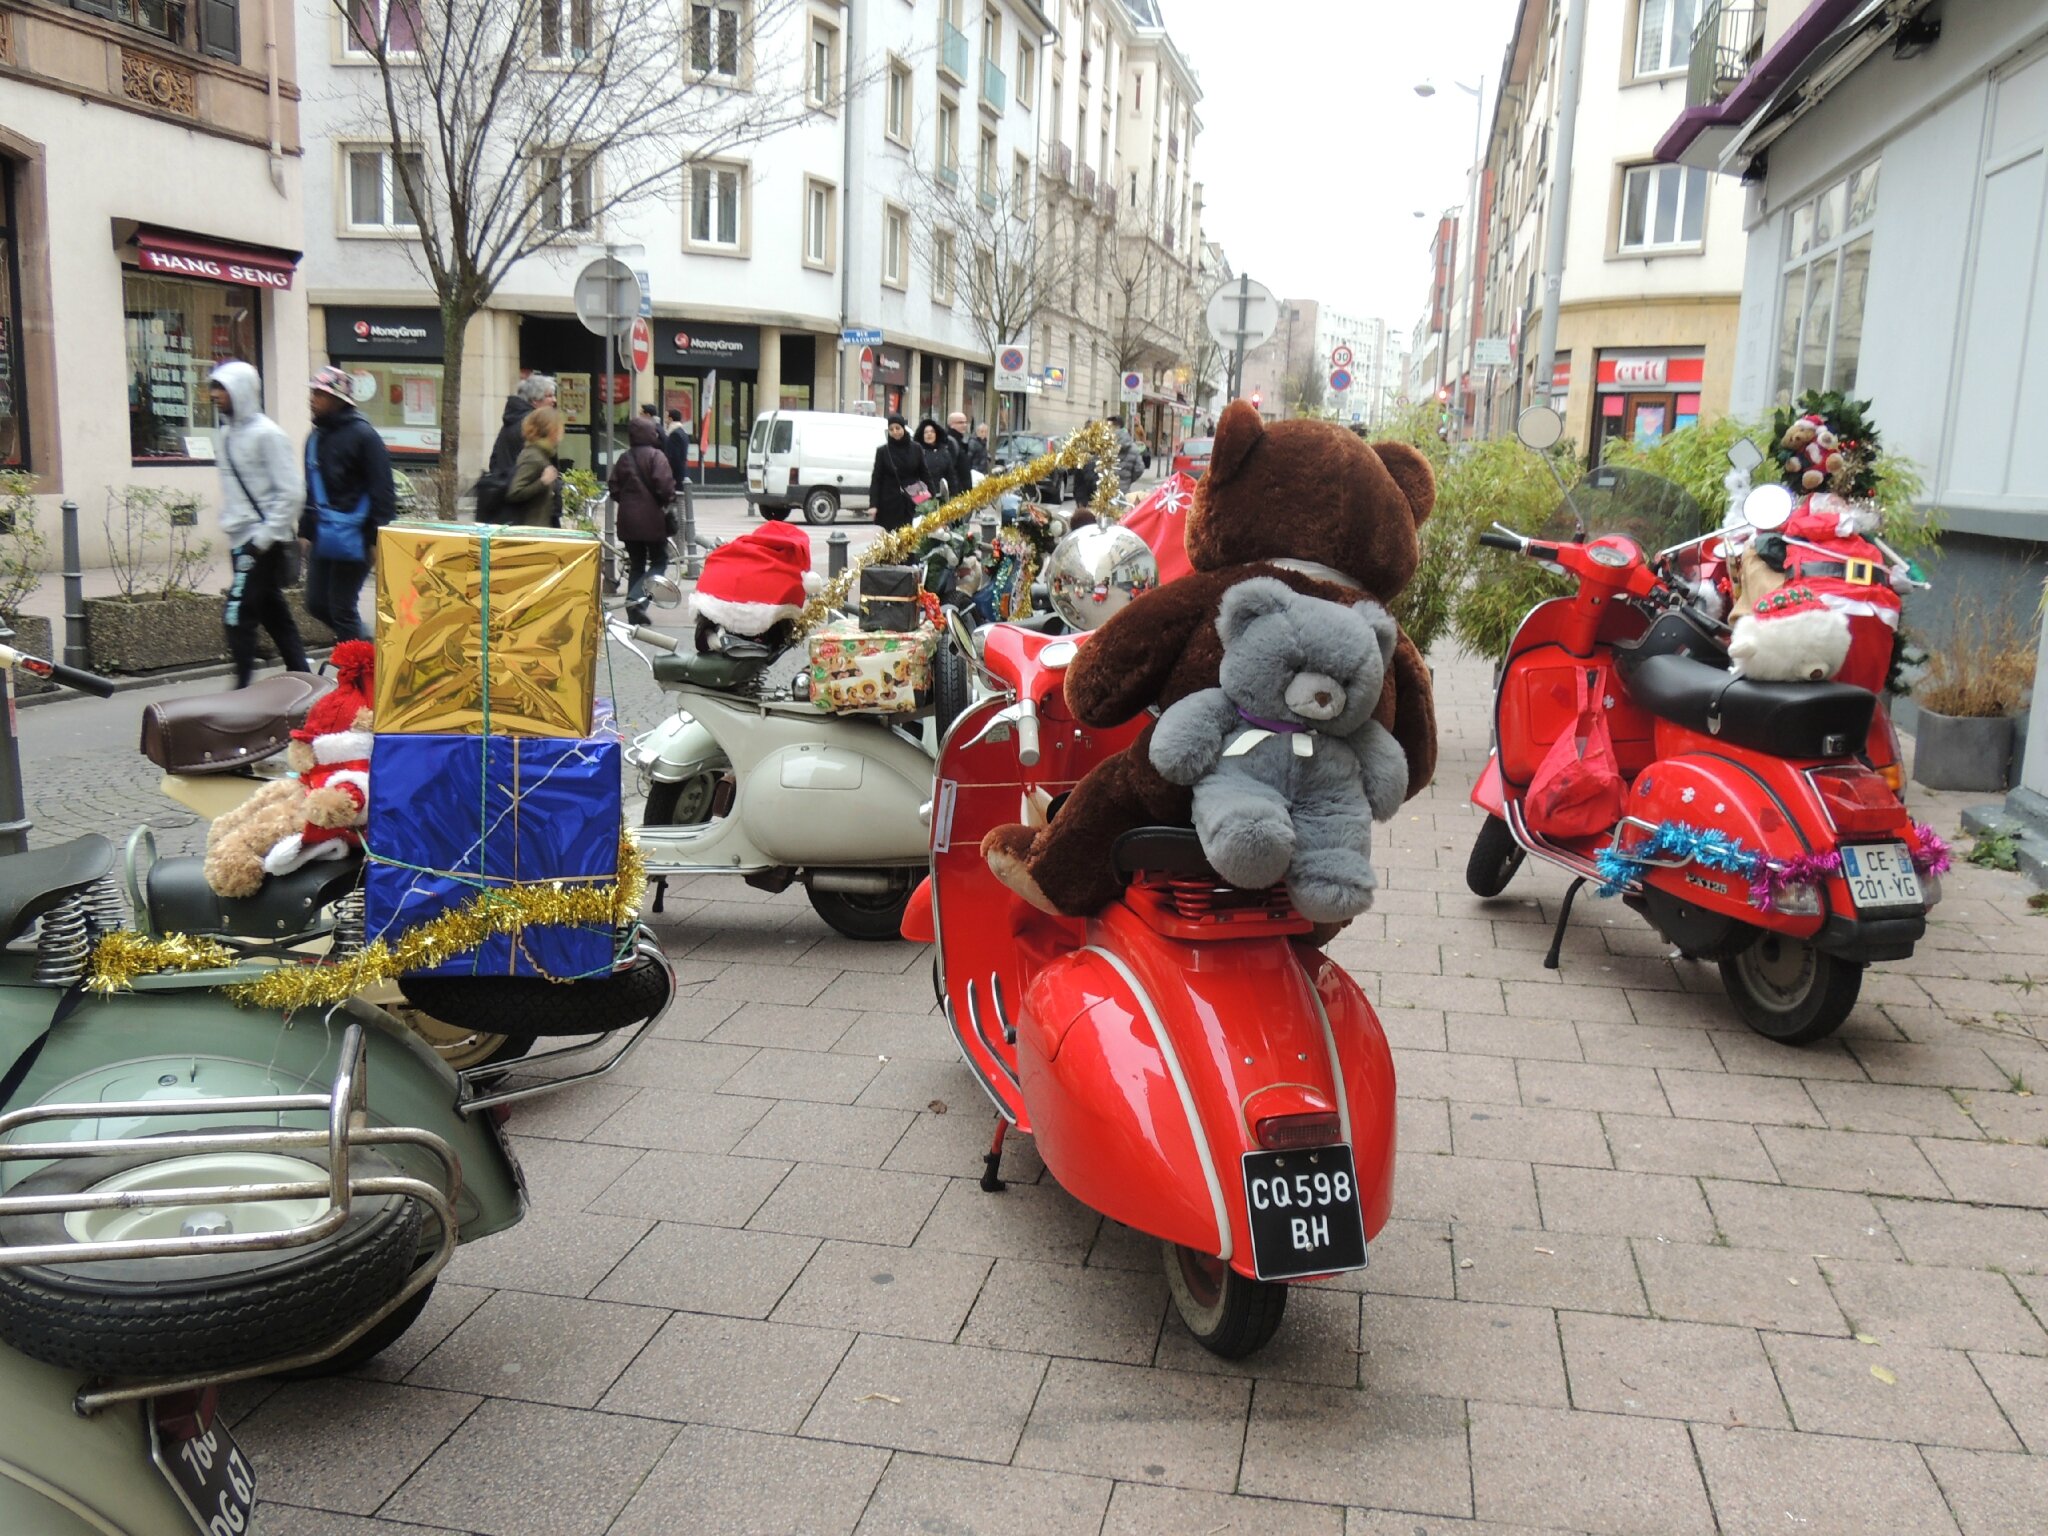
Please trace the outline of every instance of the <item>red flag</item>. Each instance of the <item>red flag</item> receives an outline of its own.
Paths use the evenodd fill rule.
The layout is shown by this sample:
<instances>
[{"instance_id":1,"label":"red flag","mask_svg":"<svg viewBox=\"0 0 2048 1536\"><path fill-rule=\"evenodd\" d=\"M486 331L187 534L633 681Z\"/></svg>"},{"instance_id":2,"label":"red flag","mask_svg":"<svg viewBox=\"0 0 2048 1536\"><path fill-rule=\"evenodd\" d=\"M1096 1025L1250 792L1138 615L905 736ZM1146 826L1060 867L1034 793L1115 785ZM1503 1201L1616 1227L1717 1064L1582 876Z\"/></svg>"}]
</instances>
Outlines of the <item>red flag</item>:
<instances>
[{"instance_id":1,"label":"red flag","mask_svg":"<svg viewBox=\"0 0 2048 1536\"><path fill-rule=\"evenodd\" d=\"M1191 567L1185 548L1185 519L1193 498L1196 483L1184 473L1176 472L1167 478L1123 518L1122 525L1139 534L1153 550L1159 564L1161 584L1191 573Z\"/></svg>"}]
</instances>

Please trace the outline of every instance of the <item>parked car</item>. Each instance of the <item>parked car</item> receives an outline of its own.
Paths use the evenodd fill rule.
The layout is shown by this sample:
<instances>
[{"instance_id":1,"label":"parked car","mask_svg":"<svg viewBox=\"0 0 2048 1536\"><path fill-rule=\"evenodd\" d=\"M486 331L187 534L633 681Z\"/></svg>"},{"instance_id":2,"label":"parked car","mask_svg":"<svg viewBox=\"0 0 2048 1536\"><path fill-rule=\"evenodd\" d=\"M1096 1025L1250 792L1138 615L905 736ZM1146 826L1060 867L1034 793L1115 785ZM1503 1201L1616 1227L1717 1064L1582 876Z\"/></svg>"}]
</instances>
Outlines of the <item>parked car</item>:
<instances>
[{"instance_id":1,"label":"parked car","mask_svg":"<svg viewBox=\"0 0 2048 1536\"><path fill-rule=\"evenodd\" d=\"M867 511L868 491L876 451L886 438L886 422L878 415L778 409L758 416L749 439L746 462L748 503L768 520L785 520L793 508L801 507L808 523L830 524L841 510Z\"/></svg>"},{"instance_id":2,"label":"parked car","mask_svg":"<svg viewBox=\"0 0 2048 1536\"><path fill-rule=\"evenodd\" d=\"M1000 470L1028 463L1052 451L1055 442L1046 435L1026 432L1004 433L995 439L991 460L993 469ZM1072 471L1056 470L1036 487L1036 500L1057 505L1068 501L1072 488Z\"/></svg>"},{"instance_id":3,"label":"parked car","mask_svg":"<svg viewBox=\"0 0 2048 1536\"><path fill-rule=\"evenodd\" d=\"M1198 481L1208 471L1213 445L1213 437L1200 437L1184 439L1172 462L1173 472L1185 474Z\"/></svg>"}]
</instances>

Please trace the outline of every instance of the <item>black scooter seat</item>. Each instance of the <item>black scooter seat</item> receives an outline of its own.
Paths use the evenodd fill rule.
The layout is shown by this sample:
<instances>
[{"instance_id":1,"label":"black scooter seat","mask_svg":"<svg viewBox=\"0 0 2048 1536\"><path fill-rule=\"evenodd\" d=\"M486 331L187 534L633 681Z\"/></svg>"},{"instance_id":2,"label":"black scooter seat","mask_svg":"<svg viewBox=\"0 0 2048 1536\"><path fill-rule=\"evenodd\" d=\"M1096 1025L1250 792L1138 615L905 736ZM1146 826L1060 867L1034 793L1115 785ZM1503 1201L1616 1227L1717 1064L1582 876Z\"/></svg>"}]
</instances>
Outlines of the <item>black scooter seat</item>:
<instances>
[{"instance_id":1,"label":"black scooter seat","mask_svg":"<svg viewBox=\"0 0 2048 1536\"><path fill-rule=\"evenodd\" d=\"M1204 853L1197 833L1192 828L1151 826L1132 829L1118 836L1112 844L1111 857L1118 874L1127 880L1143 873L1223 883Z\"/></svg>"},{"instance_id":2,"label":"black scooter seat","mask_svg":"<svg viewBox=\"0 0 2048 1536\"><path fill-rule=\"evenodd\" d=\"M362 858L358 852L344 858L319 861L282 876L268 876L257 892L247 898L222 898L205 882L202 857L163 858L148 867L146 898L154 931L276 940L313 928L323 908L347 894L360 881Z\"/></svg>"},{"instance_id":3,"label":"black scooter seat","mask_svg":"<svg viewBox=\"0 0 2048 1536\"><path fill-rule=\"evenodd\" d=\"M1651 655L1623 672L1633 702L1655 715L1729 743L1787 758L1841 757L1864 747L1878 699L1868 690L1832 682L1757 682L1681 654Z\"/></svg>"},{"instance_id":4,"label":"black scooter seat","mask_svg":"<svg viewBox=\"0 0 2048 1536\"><path fill-rule=\"evenodd\" d=\"M743 657L720 653L677 652L656 654L652 660L652 676L657 683L684 683L716 690L734 690L749 682L763 670L773 656Z\"/></svg>"},{"instance_id":5,"label":"black scooter seat","mask_svg":"<svg viewBox=\"0 0 2048 1536\"><path fill-rule=\"evenodd\" d=\"M113 869L113 846L102 836L90 834L59 845L0 858L0 943L11 941L66 897L84 889Z\"/></svg>"}]
</instances>

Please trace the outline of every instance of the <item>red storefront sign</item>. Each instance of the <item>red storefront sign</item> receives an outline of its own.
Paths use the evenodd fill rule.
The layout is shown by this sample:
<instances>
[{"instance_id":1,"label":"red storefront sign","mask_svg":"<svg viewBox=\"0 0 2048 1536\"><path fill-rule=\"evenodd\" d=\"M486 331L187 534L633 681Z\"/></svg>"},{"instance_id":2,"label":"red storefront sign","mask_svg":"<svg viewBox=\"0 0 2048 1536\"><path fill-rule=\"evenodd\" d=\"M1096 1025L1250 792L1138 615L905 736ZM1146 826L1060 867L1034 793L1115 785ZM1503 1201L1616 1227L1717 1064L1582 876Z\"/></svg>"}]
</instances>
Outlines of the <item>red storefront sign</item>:
<instances>
[{"instance_id":1,"label":"red storefront sign","mask_svg":"<svg viewBox=\"0 0 2048 1536\"><path fill-rule=\"evenodd\" d=\"M1598 366L1598 387L1603 391L1658 390L1687 388L1698 389L1704 378L1704 359L1700 356L1681 357L1656 354L1604 356Z\"/></svg>"},{"instance_id":2,"label":"red storefront sign","mask_svg":"<svg viewBox=\"0 0 2048 1536\"><path fill-rule=\"evenodd\" d=\"M203 279L277 291L290 290L297 258L296 254L207 241L187 235L142 228L136 236L140 265L144 271Z\"/></svg>"}]
</instances>

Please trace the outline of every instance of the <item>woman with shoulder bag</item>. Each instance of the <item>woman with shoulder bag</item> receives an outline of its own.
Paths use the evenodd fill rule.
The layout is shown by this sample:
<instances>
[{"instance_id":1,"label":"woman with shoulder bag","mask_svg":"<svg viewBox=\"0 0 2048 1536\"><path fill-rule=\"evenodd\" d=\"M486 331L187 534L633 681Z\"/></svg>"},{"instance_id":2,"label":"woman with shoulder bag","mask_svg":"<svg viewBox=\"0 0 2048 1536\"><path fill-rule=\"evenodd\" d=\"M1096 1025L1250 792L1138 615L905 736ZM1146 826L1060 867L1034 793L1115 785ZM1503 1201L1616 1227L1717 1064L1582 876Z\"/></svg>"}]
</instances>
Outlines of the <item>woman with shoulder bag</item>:
<instances>
[{"instance_id":1,"label":"woman with shoulder bag","mask_svg":"<svg viewBox=\"0 0 2048 1536\"><path fill-rule=\"evenodd\" d=\"M933 490L925 481L925 459L920 447L910 439L905 418L899 413L888 414L886 440L877 448L869 489L869 498L877 526L888 531L907 525L916 516L921 500L929 500Z\"/></svg>"},{"instance_id":2,"label":"woman with shoulder bag","mask_svg":"<svg viewBox=\"0 0 2048 1536\"><path fill-rule=\"evenodd\" d=\"M607 488L615 506L617 535L628 553L628 618L637 625L650 620L645 590L648 576L662 574L667 569L671 514L668 508L676 492L673 468L661 448L658 422L644 414L629 421L627 431L629 447L613 462Z\"/></svg>"}]
</instances>

